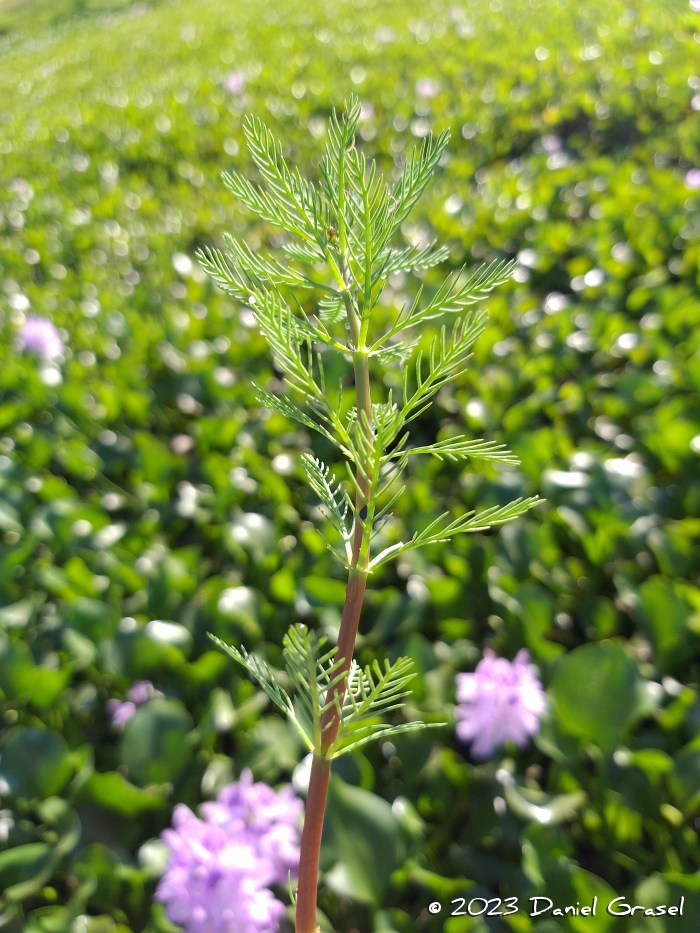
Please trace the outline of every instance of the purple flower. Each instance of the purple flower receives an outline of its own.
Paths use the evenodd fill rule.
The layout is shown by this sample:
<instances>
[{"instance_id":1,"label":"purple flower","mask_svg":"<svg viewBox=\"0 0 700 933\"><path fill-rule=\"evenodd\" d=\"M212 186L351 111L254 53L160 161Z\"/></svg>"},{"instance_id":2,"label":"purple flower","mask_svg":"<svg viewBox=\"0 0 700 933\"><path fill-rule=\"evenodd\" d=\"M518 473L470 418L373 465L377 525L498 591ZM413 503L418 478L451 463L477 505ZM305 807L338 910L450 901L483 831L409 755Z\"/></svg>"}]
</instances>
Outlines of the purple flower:
<instances>
[{"instance_id":1,"label":"purple flower","mask_svg":"<svg viewBox=\"0 0 700 933\"><path fill-rule=\"evenodd\" d=\"M688 171L685 177L685 186L690 189L700 189L700 169L695 168Z\"/></svg>"},{"instance_id":2,"label":"purple flower","mask_svg":"<svg viewBox=\"0 0 700 933\"><path fill-rule=\"evenodd\" d=\"M111 724L113 728L119 730L123 728L136 712L136 705L132 702L122 702L117 699L110 699L107 703L107 708L111 718Z\"/></svg>"},{"instance_id":3,"label":"purple flower","mask_svg":"<svg viewBox=\"0 0 700 933\"><path fill-rule=\"evenodd\" d=\"M216 801L201 806L202 820L184 805L177 805L173 817L173 828L164 831L162 837L172 852L168 869L159 883L155 898L166 903L166 914L171 921L182 925L187 933L275 933L285 909L269 889L269 885L286 883L289 870L296 875L299 858L299 820L304 806L288 785L277 792L263 783L253 783L251 771L244 771L240 780L222 790Z\"/></svg>"},{"instance_id":4,"label":"purple flower","mask_svg":"<svg viewBox=\"0 0 700 933\"><path fill-rule=\"evenodd\" d=\"M245 76L244 72L239 70L229 72L225 77L223 83L224 89L230 93L237 95L242 93L245 87Z\"/></svg>"},{"instance_id":5,"label":"purple flower","mask_svg":"<svg viewBox=\"0 0 700 933\"><path fill-rule=\"evenodd\" d=\"M424 78L416 81L416 93L418 97L425 98L430 98L434 97L439 93L440 87L439 83L433 79L428 78Z\"/></svg>"},{"instance_id":6,"label":"purple flower","mask_svg":"<svg viewBox=\"0 0 700 933\"><path fill-rule=\"evenodd\" d=\"M121 730L136 712L137 708L147 703L151 698L163 695L154 689L153 684L149 681L135 681L127 693L127 701L121 701L117 699L110 699L107 703L107 708L111 718L111 724L114 729Z\"/></svg>"},{"instance_id":7,"label":"purple flower","mask_svg":"<svg viewBox=\"0 0 700 933\"><path fill-rule=\"evenodd\" d=\"M546 707L546 700L536 666L529 663L529 654L523 648L512 662L495 656L492 650L486 649L473 674L460 674L456 675L458 704L455 709L455 716L459 721L456 728L457 736L462 742L472 742L471 750L474 757L489 758L497 747L510 739L523 748L530 737L538 732L540 718Z\"/></svg>"},{"instance_id":8,"label":"purple flower","mask_svg":"<svg viewBox=\"0 0 700 933\"><path fill-rule=\"evenodd\" d=\"M137 681L132 685L127 694L130 701L137 706L143 705L156 694L153 685L150 681L144 681Z\"/></svg>"},{"instance_id":9,"label":"purple flower","mask_svg":"<svg viewBox=\"0 0 700 933\"><path fill-rule=\"evenodd\" d=\"M20 341L22 348L29 352L51 360L61 356L63 349L63 344L57 329L50 320L35 315L29 315L22 327L20 333Z\"/></svg>"}]
</instances>

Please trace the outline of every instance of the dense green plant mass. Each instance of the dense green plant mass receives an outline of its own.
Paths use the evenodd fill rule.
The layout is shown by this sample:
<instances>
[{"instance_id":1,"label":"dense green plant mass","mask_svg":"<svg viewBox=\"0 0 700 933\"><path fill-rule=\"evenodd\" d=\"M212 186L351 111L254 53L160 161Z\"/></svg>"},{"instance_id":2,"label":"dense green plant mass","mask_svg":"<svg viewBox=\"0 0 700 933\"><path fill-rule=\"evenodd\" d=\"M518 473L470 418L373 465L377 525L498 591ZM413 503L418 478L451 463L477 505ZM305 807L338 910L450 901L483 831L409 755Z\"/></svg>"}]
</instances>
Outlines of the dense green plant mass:
<instances>
[{"instance_id":1,"label":"dense green plant mass","mask_svg":"<svg viewBox=\"0 0 700 933\"><path fill-rule=\"evenodd\" d=\"M48 25L74 16L89 15L96 12L109 13L130 5L129 0L0 0L0 34L10 33L16 30L28 30L37 31ZM158 0L151 0L152 4Z\"/></svg>"},{"instance_id":2,"label":"dense green plant mass","mask_svg":"<svg viewBox=\"0 0 700 933\"><path fill-rule=\"evenodd\" d=\"M700 166L700 16L680 3L337 3L179 2L67 23L33 37L5 36L0 71L0 529L0 682L3 724L0 752L0 921L9 930L169 930L150 898L160 863L156 838L179 800L195 807L246 765L268 782L286 781L306 750L247 677L211 648L206 631L247 648L281 670L283 632L297 620L333 635L345 593L340 569L321 541L316 497L300 482L311 433L261 405L251 383L277 393L280 385L250 311L214 288L196 264L195 252L232 234L253 251L282 246L271 227L240 210L219 184L220 171L252 172L243 152L242 113L261 115L289 145L289 162L312 167L332 111L353 90L361 99L360 146L395 180L415 142L449 127L453 133L439 177L402 230L406 248L447 242L450 258L422 275L425 301L451 269L519 258L515 279L488 298L489 325L475 348L474 366L415 423L415 438L494 437L522 461L476 471L450 459L415 461L395 511L408 536L438 517L541 493L548 503L495 535L462 536L377 569L357 648L361 664L409 656L418 670L410 716L441 720L454 700L454 672L472 669L484 645L510 657L524 645L540 665L550 698L549 718L533 747L475 767L447 728L347 755L331 782L320 904L337 931L486 930L483 919L446 916L454 896L550 896L566 904L619 893L648 904L686 902L685 915L653 928L692 933L700 912L698 655L700 624L697 539L700 528L700 304L698 295L700 196L687 172ZM17 353L14 336L29 307L64 328L69 355L58 386L43 383L36 359ZM105 705L145 677L163 694L141 707L120 735L111 729ZM599 917L558 920L564 931L650 930L649 920ZM416 296L398 269L384 294L386 321ZM389 389L401 387L401 367L379 361L375 374ZM313 438L313 452L341 474L334 448ZM535 930L525 912L494 929ZM446 904L440 916L426 913L434 899Z\"/></svg>"}]
</instances>

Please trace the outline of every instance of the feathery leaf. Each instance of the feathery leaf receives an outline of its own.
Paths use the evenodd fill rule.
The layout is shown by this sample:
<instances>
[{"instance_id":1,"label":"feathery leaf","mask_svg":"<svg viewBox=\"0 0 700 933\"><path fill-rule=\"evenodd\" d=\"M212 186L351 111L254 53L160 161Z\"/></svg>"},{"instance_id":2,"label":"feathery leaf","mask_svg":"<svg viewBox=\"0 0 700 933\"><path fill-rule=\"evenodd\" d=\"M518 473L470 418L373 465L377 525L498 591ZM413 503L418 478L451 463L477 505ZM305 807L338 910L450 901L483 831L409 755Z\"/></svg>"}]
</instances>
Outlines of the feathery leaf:
<instances>
[{"instance_id":1,"label":"feathery leaf","mask_svg":"<svg viewBox=\"0 0 700 933\"><path fill-rule=\"evenodd\" d=\"M441 132L436 139L431 132L423 141L419 150L414 149L410 157L405 163L400 177L391 192L394 208L392 214L393 230L397 229L406 219L432 178L449 141L450 133L447 129Z\"/></svg>"},{"instance_id":2,"label":"feathery leaf","mask_svg":"<svg viewBox=\"0 0 700 933\"><path fill-rule=\"evenodd\" d=\"M415 548L448 541L454 535L464 533L476 533L508 522L518 517L543 500L536 496L525 499L519 498L502 507L492 507L479 513L469 512L445 525L446 513L436 519L420 532L416 532L408 542L399 542L385 549L370 562L370 570L374 570L389 560Z\"/></svg>"},{"instance_id":3,"label":"feathery leaf","mask_svg":"<svg viewBox=\"0 0 700 933\"><path fill-rule=\"evenodd\" d=\"M445 458L454 461L468 457L506 464L516 465L520 462L503 444L479 439L473 440L462 437L456 437L443 440L427 446L413 448L407 451L408 455L428 454L441 459Z\"/></svg>"},{"instance_id":4,"label":"feathery leaf","mask_svg":"<svg viewBox=\"0 0 700 933\"><path fill-rule=\"evenodd\" d=\"M326 515L333 528L342 538L348 563L352 556L352 527L348 528L347 519L349 506L347 497L340 483L331 480L329 467L325 465L310 454L304 453L301 458L303 467L311 488L319 498L326 509Z\"/></svg>"}]
</instances>

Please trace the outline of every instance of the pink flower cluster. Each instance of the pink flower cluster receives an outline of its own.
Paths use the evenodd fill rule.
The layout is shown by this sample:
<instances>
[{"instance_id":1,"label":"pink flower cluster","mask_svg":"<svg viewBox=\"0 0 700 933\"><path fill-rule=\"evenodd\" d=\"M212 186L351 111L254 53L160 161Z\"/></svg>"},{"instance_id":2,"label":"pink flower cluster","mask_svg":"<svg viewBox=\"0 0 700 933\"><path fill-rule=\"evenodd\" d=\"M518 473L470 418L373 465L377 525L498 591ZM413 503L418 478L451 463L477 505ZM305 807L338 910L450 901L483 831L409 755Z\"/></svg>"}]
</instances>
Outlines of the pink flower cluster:
<instances>
[{"instance_id":1,"label":"pink flower cluster","mask_svg":"<svg viewBox=\"0 0 700 933\"><path fill-rule=\"evenodd\" d=\"M473 673L457 674L457 704L455 709L457 737L464 742L471 742L471 752L477 758L489 758L496 749L507 741L513 741L522 748L539 729L539 721L546 708L546 699L535 665L530 664L528 651L521 650L512 662L495 656L492 650L486 649L483 657Z\"/></svg>"},{"instance_id":2,"label":"pink flower cluster","mask_svg":"<svg viewBox=\"0 0 700 933\"><path fill-rule=\"evenodd\" d=\"M152 683L148 681L136 681L127 693L127 701L121 701L117 699L110 699L107 703L107 708L111 718L111 724L114 729L122 729L134 715L138 707L144 705L148 700L157 695Z\"/></svg>"},{"instance_id":3,"label":"pink flower cluster","mask_svg":"<svg viewBox=\"0 0 700 933\"><path fill-rule=\"evenodd\" d=\"M251 771L244 771L240 780L222 790L216 801L201 805L202 820L182 803L174 809L173 828L163 831L162 838L171 851L169 866L156 891L155 898L165 903L167 918L184 927L185 933L275 933L285 909L268 888L273 884L286 884L289 872L296 876L299 859L299 824L304 805L288 785L276 792L266 784L253 782Z\"/></svg>"},{"instance_id":4,"label":"pink flower cluster","mask_svg":"<svg viewBox=\"0 0 700 933\"><path fill-rule=\"evenodd\" d=\"M40 356L47 360L53 360L61 356L63 352L63 343L56 327L50 320L36 315L30 315L23 324L19 336L20 343L23 349L30 353Z\"/></svg>"},{"instance_id":5,"label":"pink flower cluster","mask_svg":"<svg viewBox=\"0 0 700 933\"><path fill-rule=\"evenodd\" d=\"M700 169L695 168L688 171L685 177L685 183L686 187L692 190L696 190L700 189ZM698 0L699 9L700 7L700 0Z\"/></svg>"},{"instance_id":6,"label":"pink flower cluster","mask_svg":"<svg viewBox=\"0 0 700 933\"><path fill-rule=\"evenodd\" d=\"M234 95L240 95L244 91L246 81L244 72L239 70L235 70L228 73L223 80L223 86L226 91Z\"/></svg>"}]
</instances>

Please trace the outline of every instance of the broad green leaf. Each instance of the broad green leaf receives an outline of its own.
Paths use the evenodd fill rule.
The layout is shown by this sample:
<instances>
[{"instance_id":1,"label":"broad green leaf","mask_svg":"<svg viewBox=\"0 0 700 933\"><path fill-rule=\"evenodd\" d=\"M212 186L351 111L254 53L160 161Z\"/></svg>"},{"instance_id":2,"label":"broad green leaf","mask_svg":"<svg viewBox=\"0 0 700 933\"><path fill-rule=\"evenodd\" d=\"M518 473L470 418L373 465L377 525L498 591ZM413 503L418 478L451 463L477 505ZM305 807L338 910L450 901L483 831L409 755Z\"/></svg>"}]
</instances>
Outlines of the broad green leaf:
<instances>
[{"instance_id":1,"label":"broad green leaf","mask_svg":"<svg viewBox=\"0 0 700 933\"><path fill-rule=\"evenodd\" d=\"M66 608L65 615L65 624L98 644L102 639L111 637L115 634L119 621L119 615L113 607L101 601L85 597L79 597Z\"/></svg>"},{"instance_id":2,"label":"broad green leaf","mask_svg":"<svg viewBox=\"0 0 700 933\"><path fill-rule=\"evenodd\" d=\"M119 756L121 763L127 767L129 777L140 785L160 784L177 779L187 765L192 753L192 747L188 738L193 725L190 715L181 704L173 700L155 699L139 709L126 726L119 745Z\"/></svg>"},{"instance_id":3,"label":"broad green leaf","mask_svg":"<svg viewBox=\"0 0 700 933\"><path fill-rule=\"evenodd\" d=\"M160 808L164 803L165 797L162 791L150 789L146 790L137 787L126 780L123 775L118 772L109 772L105 773L93 772L83 789L82 794L95 803L118 812L128 817L133 817L145 811Z\"/></svg>"},{"instance_id":4,"label":"broad green leaf","mask_svg":"<svg viewBox=\"0 0 700 933\"><path fill-rule=\"evenodd\" d=\"M700 748L689 747L680 751L675 758L672 769L668 777L668 783L676 803L684 809L700 802Z\"/></svg>"},{"instance_id":5,"label":"broad green leaf","mask_svg":"<svg viewBox=\"0 0 700 933\"><path fill-rule=\"evenodd\" d=\"M279 781L283 775L288 776L298 763L303 752L301 740L295 728L288 722L278 717L268 716L257 723L250 731L246 737L242 758L242 762L253 770L256 778L273 784Z\"/></svg>"},{"instance_id":6,"label":"broad green leaf","mask_svg":"<svg viewBox=\"0 0 700 933\"><path fill-rule=\"evenodd\" d=\"M4 607L0 609L0 628L24 628L31 618L36 607L34 601L30 599L26 599Z\"/></svg>"},{"instance_id":7,"label":"broad green leaf","mask_svg":"<svg viewBox=\"0 0 700 933\"><path fill-rule=\"evenodd\" d=\"M666 753L659 749L653 748L641 749L630 754L630 763L639 768L645 773L653 785L658 785L661 780L673 767L673 759Z\"/></svg>"},{"instance_id":8,"label":"broad green leaf","mask_svg":"<svg viewBox=\"0 0 700 933\"><path fill-rule=\"evenodd\" d=\"M19 512L4 499L0 498L0 530L4 531L19 532L23 530L21 525Z\"/></svg>"},{"instance_id":9,"label":"broad green leaf","mask_svg":"<svg viewBox=\"0 0 700 933\"><path fill-rule=\"evenodd\" d=\"M22 701L30 701L37 707L44 709L53 706L71 678L71 669L66 666L57 670L43 665L35 664L30 650L23 641L0 636L0 686L8 697Z\"/></svg>"},{"instance_id":10,"label":"broad green leaf","mask_svg":"<svg viewBox=\"0 0 700 933\"><path fill-rule=\"evenodd\" d=\"M45 843L31 843L11 848L0 853L0 890L4 892L5 896L11 899L19 887L38 879L41 885L51 864L51 847Z\"/></svg>"},{"instance_id":11,"label":"broad green leaf","mask_svg":"<svg viewBox=\"0 0 700 933\"><path fill-rule=\"evenodd\" d=\"M81 852L74 870L77 877L92 888L90 899L93 908L108 910L113 910L118 901L122 882L121 872L122 862L119 856L113 849L102 843L93 843Z\"/></svg>"},{"instance_id":12,"label":"broad green leaf","mask_svg":"<svg viewBox=\"0 0 700 933\"><path fill-rule=\"evenodd\" d=\"M677 594L669 580L660 576L655 576L644 582L639 590L641 602L641 621L652 642L659 665L665 670L673 671L682 665L698 649L698 639L691 634L689 625L693 612L691 606Z\"/></svg>"},{"instance_id":13,"label":"broad green leaf","mask_svg":"<svg viewBox=\"0 0 700 933\"><path fill-rule=\"evenodd\" d=\"M25 642L0 634L0 688L7 697L16 698L29 691L34 677L35 662L30 650Z\"/></svg>"},{"instance_id":14,"label":"broad green leaf","mask_svg":"<svg viewBox=\"0 0 700 933\"><path fill-rule=\"evenodd\" d=\"M7 783L11 793L16 797L46 797L58 793L70 779L73 769L70 753L66 742L62 735L52 730L18 726L9 731L0 745L0 779Z\"/></svg>"},{"instance_id":15,"label":"broad green leaf","mask_svg":"<svg viewBox=\"0 0 700 933\"><path fill-rule=\"evenodd\" d=\"M582 646L567 654L558 662L550 689L555 714L562 730L580 739L597 745L606 750L614 746L624 735L637 704L636 673L634 666L620 645L613 643L602 643Z\"/></svg>"},{"instance_id":16,"label":"broad green leaf","mask_svg":"<svg viewBox=\"0 0 700 933\"><path fill-rule=\"evenodd\" d=\"M573 853L571 843L561 828L532 822L522 835L522 870L535 888L531 895L550 899L555 907L563 911L566 905L592 906L594 897L598 898L596 917L567 917L570 929L576 933L605 933L615 922L605 909L608 902L616 896L612 888L601 878L580 868L572 857ZM541 914L539 922L559 922L550 913ZM535 902L538 908L546 906L545 900ZM533 902L527 901L528 910L533 907Z\"/></svg>"},{"instance_id":17,"label":"broad green leaf","mask_svg":"<svg viewBox=\"0 0 700 933\"><path fill-rule=\"evenodd\" d=\"M697 918L700 914L700 879L697 872L685 873L678 871L666 871L663 876L669 886L671 897L669 898L670 906L680 906L683 897L683 915L677 914L674 918L674 927L681 933L692 933L693 929L697 924ZM677 928L675 921L677 916L678 920Z\"/></svg>"},{"instance_id":18,"label":"broad green leaf","mask_svg":"<svg viewBox=\"0 0 700 933\"><path fill-rule=\"evenodd\" d=\"M507 785L505 789L505 798L511 810L519 817L546 825L554 825L573 818L585 800L587 794L579 792L557 795L550 795L525 787L513 785Z\"/></svg>"},{"instance_id":19,"label":"broad green leaf","mask_svg":"<svg viewBox=\"0 0 700 933\"><path fill-rule=\"evenodd\" d=\"M317 576L308 576L301 579L301 584L310 603L314 606L326 606L330 605L341 606L344 604L346 587L345 583L339 580Z\"/></svg>"},{"instance_id":20,"label":"broad green leaf","mask_svg":"<svg viewBox=\"0 0 700 933\"><path fill-rule=\"evenodd\" d=\"M325 876L325 883L337 893L362 903L377 906L381 904L392 872L401 864L403 853L399 827L390 805L383 799L369 792L345 783L335 774L330 781L322 854L325 863L332 866Z\"/></svg>"}]
</instances>

